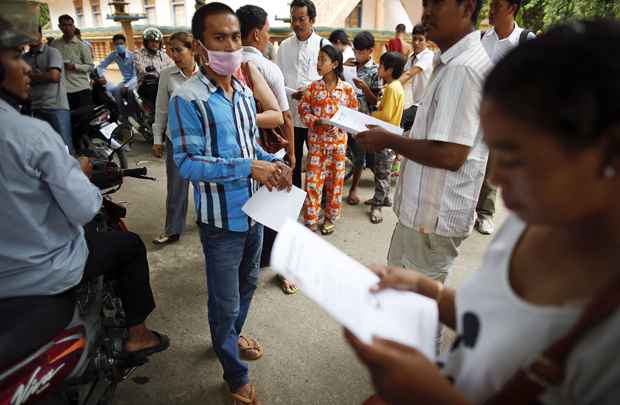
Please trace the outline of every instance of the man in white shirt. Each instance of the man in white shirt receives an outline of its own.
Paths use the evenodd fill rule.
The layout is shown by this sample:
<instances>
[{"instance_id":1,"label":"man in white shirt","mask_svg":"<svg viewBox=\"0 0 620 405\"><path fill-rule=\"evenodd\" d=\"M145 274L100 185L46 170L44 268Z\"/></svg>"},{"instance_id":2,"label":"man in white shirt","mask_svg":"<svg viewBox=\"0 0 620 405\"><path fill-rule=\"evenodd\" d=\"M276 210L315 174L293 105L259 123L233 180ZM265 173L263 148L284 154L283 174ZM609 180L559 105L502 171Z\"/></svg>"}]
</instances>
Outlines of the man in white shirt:
<instances>
[{"instance_id":1,"label":"man in white shirt","mask_svg":"<svg viewBox=\"0 0 620 405\"><path fill-rule=\"evenodd\" d=\"M368 150L390 148L405 157L394 201L394 208L399 220L393 235L388 255L389 265L415 269L438 281L444 281L453 262L458 255L458 247L473 230L476 204L486 168L488 149L483 141L478 111L484 79L492 64L481 43L479 32L474 29L483 0L429 0L424 8L423 21L428 30L428 37L438 45L442 52L437 61L435 72L420 106L410 136L397 136L380 129L375 129L358 134L355 139Z\"/></svg>"},{"instance_id":2,"label":"man in white shirt","mask_svg":"<svg viewBox=\"0 0 620 405\"><path fill-rule=\"evenodd\" d=\"M293 0L290 7L291 15L291 25L294 35L283 41L279 47L276 60L283 74L286 87L296 90L303 90L312 82L321 78L317 71L317 64L319 52L322 46L330 44L328 40L321 37L315 33L313 27L316 17L316 8L312 0ZM294 139L296 163L294 168L293 183L298 187L302 187L301 178L303 151L303 146L306 142L308 129L303 123L298 113L298 101L301 97L301 91L298 92L289 97L290 109L294 124Z\"/></svg>"},{"instance_id":3,"label":"man in white shirt","mask_svg":"<svg viewBox=\"0 0 620 405\"><path fill-rule=\"evenodd\" d=\"M405 70L400 80L404 87L411 80L412 94L412 104L405 107L401 126L406 130L410 130L413 124L418 106L421 104L427 86L433 71L435 53L427 48L426 34L426 30L421 23L413 27L412 36L413 52L410 56L405 66Z\"/></svg>"},{"instance_id":4,"label":"man in white shirt","mask_svg":"<svg viewBox=\"0 0 620 405\"><path fill-rule=\"evenodd\" d=\"M278 65L268 59L264 55L270 43L269 24L267 12L260 7L252 5L244 5L235 12L239 20L243 46L243 61L253 63L264 78L276 98L284 119L284 129L289 141L287 158L291 167L295 167L296 162L293 119L290 112L288 99L286 94L284 77ZM263 248L261 256L261 267L268 267L272 249L277 233L269 228L265 228L263 236ZM282 277L281 282L282 290L288 294L295 293L297 289L293 282Z\"/></svg>"},{"instance_id":5,"label":"man in white shirt","mask_svg":"<svg viewBox=\"0 0 620 405\"><path fill-rule=\"evenodd\" d=\"M482 44L494 65L512 49L524 41L535 38L533 33L525 29L519 27L515 21L515 17L519 10L522 0L492 0L490 6L489 21L493 28L482 34ZM482 234L489 235L493 233L495 228L493 217L495 210L495 203L497 194L497 190L495 186L491 184L485 176L485 180L480 195L476 211L477 211L476 229Z\"/></svg>"}]
</instances>

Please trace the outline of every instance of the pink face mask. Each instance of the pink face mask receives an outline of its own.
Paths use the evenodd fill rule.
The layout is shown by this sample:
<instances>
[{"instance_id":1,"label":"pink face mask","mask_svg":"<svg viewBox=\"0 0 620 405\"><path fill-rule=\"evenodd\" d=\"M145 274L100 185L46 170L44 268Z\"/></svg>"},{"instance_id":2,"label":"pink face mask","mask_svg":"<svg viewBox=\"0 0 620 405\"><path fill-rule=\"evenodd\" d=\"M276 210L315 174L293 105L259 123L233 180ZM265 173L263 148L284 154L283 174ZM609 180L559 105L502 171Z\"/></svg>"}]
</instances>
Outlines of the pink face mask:
<instances>
[{"instance_id":1,"label":"pink face mask","mask_svg":"<svg viewBox=\"0 0 620 405\"><path fill-rule=\"evenodd\" d=\"M204 63L207 65L216 73L221 76L230 76L240 68L242 61L242 50L240 49L232 52L208 50L200 40L199 42L200 46L207 52L208 62Z\"/></svg>"}]
</instances>

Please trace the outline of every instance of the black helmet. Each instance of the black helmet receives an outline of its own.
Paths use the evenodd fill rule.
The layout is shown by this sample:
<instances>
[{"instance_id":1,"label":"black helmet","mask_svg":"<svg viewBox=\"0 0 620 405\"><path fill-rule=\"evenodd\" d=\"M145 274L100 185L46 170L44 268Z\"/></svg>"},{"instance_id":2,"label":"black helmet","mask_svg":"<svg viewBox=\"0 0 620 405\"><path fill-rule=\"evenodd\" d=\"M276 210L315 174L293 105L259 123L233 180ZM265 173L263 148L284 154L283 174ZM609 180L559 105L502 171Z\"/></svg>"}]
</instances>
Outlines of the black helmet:
<instances>
[{"instance_id":1,"label":"black helmet","mask_svg":"<svg viewBox=\"0 0 620 405\"><path fill-rule=\"evenodd\" d=\"M11 49L20 47L32 42L33 38L15 29L12 24L5 20L0 17L0 49Z\"/></svg>"},{"instance_id":2,"label":"black helmet","mask_svg":"<svg viewBox=\"0 0 620 405\"><path fill-rule=\"evenodd\" d=\"M146 48L147 41L156 41L160 42L160 47L161 49L161 44L163 41L163 35L160 30L154 27L147 27L143 32L143 43Z\"/></svg>"}]
</instances>

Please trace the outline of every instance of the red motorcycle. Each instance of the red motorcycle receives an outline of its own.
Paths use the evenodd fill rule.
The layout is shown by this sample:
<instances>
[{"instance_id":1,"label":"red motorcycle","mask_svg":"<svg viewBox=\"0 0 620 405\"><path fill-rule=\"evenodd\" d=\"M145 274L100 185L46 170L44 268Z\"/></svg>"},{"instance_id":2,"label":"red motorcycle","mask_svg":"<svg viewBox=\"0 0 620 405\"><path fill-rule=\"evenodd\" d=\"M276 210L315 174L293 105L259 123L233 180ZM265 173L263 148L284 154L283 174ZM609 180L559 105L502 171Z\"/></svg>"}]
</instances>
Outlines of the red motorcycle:
<instances>
[{"instance_id":1,"label":"red motorcycle","mask_svg":"<svg viewBox=\"0 0 620 405\"><path fill-rule=\"evenodd\" d=\"M59 295L7 298L0 301L0 405L20 405L36 403L78 405L106 405L111 402L117 386L121 382L139 366L147 362L146 357L138 362L134 359L128 360L121 355L127 338L122 304L117 293L115 281L100 278L82 283L75 288ZM127 230L123 220L126 214L126 208L112 201L109 195L119 189L125 177L149 179L146 168L121 169L111 161L95 162L91 181L106 193L101 211L90 224L98 233L110 230Z\"/></svg>"}]
</instances>

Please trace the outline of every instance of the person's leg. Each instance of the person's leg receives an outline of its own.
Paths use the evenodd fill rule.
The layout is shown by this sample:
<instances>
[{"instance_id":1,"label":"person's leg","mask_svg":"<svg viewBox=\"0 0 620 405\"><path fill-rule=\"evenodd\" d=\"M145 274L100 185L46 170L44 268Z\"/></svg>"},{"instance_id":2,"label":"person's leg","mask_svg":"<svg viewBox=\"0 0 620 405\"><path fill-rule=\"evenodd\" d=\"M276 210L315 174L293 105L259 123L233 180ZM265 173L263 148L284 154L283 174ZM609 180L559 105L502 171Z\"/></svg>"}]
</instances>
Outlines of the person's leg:
<instances>
[{"instance_id":1,"label":"person's leg","mask_svg":"<svg viewBox=\"0 0 620 405\"><path fill-rule=\"evenodd\" d=\"M71 154L75 154L75 150L73 144L72 129L70 112L67 110L56 110L60 127L60 133Z\"/></svg>"},{"instance_id":2,"label":"person's leg","mask_svg":"<svg viewBox=\"0 0 620 405\"><path fill-rule=\"evenodd\" d=\"M309 227L316 228L318 225L323 185L325 179L323 175L325 160L322 145L316 141L317 137L311 133L308 143L308 154L306 176L306 188L307 196L304 205L304 224Z\"/></svg>"},{"instance_id":3,"label":"person's leg","mask_svg":"<svg viewBox=\"0 0 620 405\"><path fill-rule=\"evenodd\" d=\"M444 282L454 261L458 256L458 248L465 238L453 237L445 237L434 234L425 234L413 229L406 227L399 222L396 226L392 238L388 254L388 265L413 269L420 272L437 281Z\"/></svg>"},{"instance_id":4,"label":"person's leg","mask_svg":"<svg viewBox=\"0 0 620 405\"><path fill-rule=\"evenodd\" d=\"M497 196L497 188L490 182L488 178L491 160L491 156L489 156L483 184L480 193L476 209L477 214L476 229L483 234L492 234L494 231L493 217L495 212L495 204Z\"/></svg>"},{"instance_id":5,"label":"person's leg","mask_svg":"<svg viewBox=\"0 0 620 405\"><path fill-rule=\"evenodd\" d=\"M139 236L130 232L99 232L87 231L86 236L89 253L82 280L91 280L103 274L117 280L119 294L125 313L126 323L129 333L129 337L126 343L126 351L131 352L157 346L163 343L158 336L146 328L145 320L155 307L155 303L149 281L149 269L145 247Z\"/></svg>"},{"instance_id":6,"label":"person's leg","mask_svg":"<svg viewBox=\"0 0 620 405\"><path fill-rule=\"evenodd\" d=\"M277 236L277 232L267 227L264 227L263 236L263 242L261 254L260 268L269 267L270 263L271 252L273 247L273 245Z\"/></svg>"},{"instance_id":7,"label":"person's leg","mask_svg":"<svg viewBox=\"0 0 620 405\"><path fill-rule=\"evenodd\" d=\"M370 201L371 205L382 206L391 206L390 195L390 176L393 157L392 151L388 149L384 149L374 154L374 171L373 169L375 180L375 192L373 197Z\"/></svg>"},{"instance_id":8,"label":"person's leg","mask_svg":"<svg viewBox=\"0 0 620 405\"><path fill-rule=\"evenodd\" d=\"M208 317L213 348L224 370L223 376L231 391L235 391L249 382L247 365L240 360L238 344L239 337L235 327L240 314L240 288L239 271L246 245L247 232L234 232L226 231L204 224L199 224L201 240L205 257L208 295Z\"/></svg>"},{"instance_id":9,"label":"person's leg","mask_svg":"<svg viewBox=\"0 0 620 405\"><path fill-rule=\"evenodd\" d=\"M58 110L47 109L43 110L33 110L32 112L34 117L47 122L61 137L61 138L68 148L70 153L73 153L73 142L71 136L71 130L70 115L68 111Z\"/></svg>"},{"instance_id":10,"label":"person's leg","mask_svg":"<svg viewBox=\"0 0 620 405\"><path fill-rule=\"evenodd\" d=\"M357 194L357 189L364 169L366 152L355 141L353 137L349 137L349 147L351 148L351 152L353 169L352 168L353 173L348 197L347 198L347 203L351 205L355 205L359 204L360 200Z\"/></svg>"},{"instance_id":11,"label":"person's leg","mask_svg":"<svg viewBox=\"0 0 620 405\"><path fill-rule=\"evenodd\" d=\"M325 191L327 194L327 207L325 217L333 223L340 217L342 206L342 196L344 185L346 158L346 135L343 140L335 145L328 162L326 173Z\"/></svg>"},{"instance_id":12,"label":"person's leg","mask_svg":"<svg viewBox=\"0 0 620 405\"><path fill-rule=\"evenodd\" d=\"M77 110L80 106L80 99L79 92L75 92L73 93L67 93L67 95L69 106L71 111Z\"/></svg>"},{"instance_id":13,"label":"person's leg","mask_svg":"<svg viewBox=\"0 0 620 405\"><path fill-rule=\"evenodd\" d=\"M72 111L88 105L92 105L93 103L91 89L87 89L72 93L67 93L68 100L70 108Z\"/></svg>"},{"instance_id":14,"label":"person's leg","mask_svg":"<svg viewBox=\"0 0 620 405\"><path fill-rule=\"evenodd\" d=\"M239 287L240 305L239 314L235 323L235 329L238 335L240 335L246 320L252 298L258 284L260 265L259 267L263 238L263 225L257 224L249 230L245 243L243 257L239 269Z\"/></svg>"},{"instance_id":15,"label":"person's leg","mask_svg":"<svg viewBox=\"0 0 620 405\"><path fill-rule=\"evenodd\" d=\"M295 146L295 150L296 162L293 173L293 184L301 189L302 186L302 167L304 151L304 143L308 144L307 143L308 128L303 128L295 127L294 130Z\"/></svg>"},{"instance_id":16,"label":"person's leg","mask_svg":"<svg viewBox=\"0 0 620 405\"><path fill-rule=\"evenodd\" d=\"M166 209L166 226L165 231L167 236L176 235L181 235L185 228L187 216L188 204L189 181L181 176L174 160L173 153L173 148L170 141L166 139L166 164L167 186Z\"/></svg>"}]
</instances>

